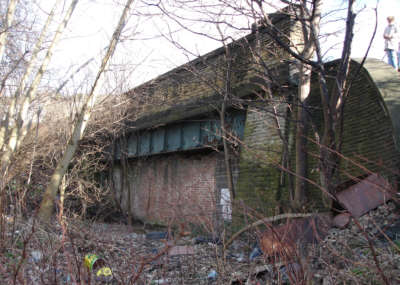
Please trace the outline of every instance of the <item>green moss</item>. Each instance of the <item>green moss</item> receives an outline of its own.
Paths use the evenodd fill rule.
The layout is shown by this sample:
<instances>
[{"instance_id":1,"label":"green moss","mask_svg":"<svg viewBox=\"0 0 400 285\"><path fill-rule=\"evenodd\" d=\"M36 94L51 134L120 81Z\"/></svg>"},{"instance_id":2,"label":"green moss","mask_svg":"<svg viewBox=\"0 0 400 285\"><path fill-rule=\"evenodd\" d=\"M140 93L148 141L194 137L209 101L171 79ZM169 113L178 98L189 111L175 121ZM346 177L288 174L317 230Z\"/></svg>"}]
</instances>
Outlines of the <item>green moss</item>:
<instances>
[{"instance_id":1,"label":"green moss","mask_svg":"<svg viewBox=\"0 0 400 285\"><path fill-rule=\"evenodd\" d=\"M274 215L277 207L281 204L283 199L288 199L288 194L285 188L284 192L281 196L281 200L276 200L277 192L279 188L280 170L276 167L276 163L268 163L268 161L279 161L279 153L267 151L261 152L260 150L256 152L246 151L242 153L242 157L239 164L240 172L237 187L237 198L245 203L246 206L260 215L267 216ZM234 209L234 215L240 217L242 216L243 209ZM274 148L278 148L276 145Z\"/></svg>"}]
</instances>

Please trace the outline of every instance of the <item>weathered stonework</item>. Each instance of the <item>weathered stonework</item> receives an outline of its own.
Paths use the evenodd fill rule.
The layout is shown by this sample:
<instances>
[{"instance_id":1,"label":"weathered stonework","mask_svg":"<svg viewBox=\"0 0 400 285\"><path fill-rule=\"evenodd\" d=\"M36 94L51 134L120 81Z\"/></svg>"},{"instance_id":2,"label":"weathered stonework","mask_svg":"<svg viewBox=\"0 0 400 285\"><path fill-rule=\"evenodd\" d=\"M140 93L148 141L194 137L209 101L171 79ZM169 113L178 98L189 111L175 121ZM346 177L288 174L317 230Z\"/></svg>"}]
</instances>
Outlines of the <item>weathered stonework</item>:
<instances>
[{"instance_id":1,"label":"weathered stonework","mask_svg":"<svg viewBox=\"0 0 400 285\"><path fill-rule=\"evenodd\" d=\"M240 216L244 205L264 215L272 215L282 211L290 210L291 182L294 178L296 107L295 99L296 87L292 75L294 65L287 53L277 48L264 28L229 45L232 56L232 96L227 105L228 113L240 108L246 112L246 123L243 136L233 143L234 151L230 158L237 204L235 215ZM220 205L220 189L228 187L222 144L217 142L211 145L198 147L190 150L177 149L172 152L127 158L125 172L121 163L116 162L113 172L114 182L121 206L126 211L130 211L134 218L158 223L183 222L201 224L210 229L219 223ZM393 182L398 168L400 143L400 78L390 67L379 61L369 60L353 82L345 107L341 168L338 184L369 172L378 172ZM226 69L225 49L221 48L171 71L125 94L139 103L131 110L125 133L138 135L165 126L183 124L187 121L210 120L219 120L218 111L222 103ZM309 130L307 151L308 155L308 179L319 185L318 158L318 148L313 130L321 130L323 123L318 82L313 78L310 113L313 123ZM276 25L301 49L300 33L295 24L287 15L276 15L274 19ZM306 206L314 210L322 209L321 190L312 183L307 184L309 202ZM276 80L271 84L272 98L267 96L265 70L257 58L252 56L250 49L264 60ZM359 66L357 61L352 61L351 75L356 75ZM333 73L337 62L327 63L327 70ZM287 162L284 161L284 145L282 138L287 142Z\"/></svg>"},{"instance_id":2,"label":"weathered stonework","mask_svg":"<svg viewBox=\"0 0 400 285\"><path fill-rule=\"evenodd\" d=\"M155 126L161 124L165 124L192 117L212 111L221 104L227 67L225 49L222 47L170 71L128 92L126 96L137 101L137 107L130 112L128 130L134 131ZM262 87L265 82L265 67L268 67L269 71L277 80L276 84L287 85L289 73L289 65L285 64L290 58L288 54L278 47L268 35L266 28L261 26L257 31L228 45L232 57L231 72L232 76L231 83L232 94L238 98L245 97L252 93L262 91ZM300 42L296 22L288 15L278 13L271 15L271 20L278 29L282 31L282 41L287 42L290 37L292 44Z\"/></svg>"},{"instance_id":3,"label":"weathered stonework","mask_svg":"<svg viewBox=\"0 0 400 285\"><path fill-rule=\"evenodd\" d=\"M237 184L238 194L238 198L244 201L246 205L260 211L264 214L270 215L275 212L277 195L288 196L288 193L282 193L278 194L280 181L282 157L282 142L278 133L281 132L284 136L285 128L285 122L284 117L285 111L285 104L281 104L277 118L269 107L267 111L260 109L248 109L244 138L241 153L239 167L240 171L238 185ZM279 122L279 125L276 124L276 118Z\"/></svg>"},{"instance_id":4,"label":"weathered stonework","mask_svg":"<svg viewBox=\"0 0 400 285\"><path fill-rule=\"evenodd\" d=\"M367 60L365 67L353 81L344 109L343 135L339 179L336 183L338 185L354 178L373 172L380 173L395 185L398 178L399 160L399 153L396 147L396 138L400 134L397 119L397 109L400 104L400 78L388 65L380 61L372 60ZM282 140L278 137L271 112L261 111L253 112L249 108L247 116L244 141L240 161L238 186L239 196L246 204L264 214L271 215L276 213L277 207L281 210L290 209L290 196L286 170L285 180L281 181ZM315 128L322 134L323 117L321 107L318 81L315 77L312 84L310 115L311 113L313 127L309 128L307 147L308 151L308 178L318 185L320 177L318 170L318 163L319 151L314 133ZM321 190L312 183L307 183L308 199L307 207L316 210L324 210L321 200ZM289 146L292 166L295 160L294 142L295 125L292 120L289 136ZM352 61L350 79L358 71L359 65L357 61ZM337 62L327 64L328 72L333 72ZM280 115L282 129L285 123L283 111ZM380 81L374 83L373 78ZM331 87L333 82L328 82Z\"/></svg>"}]
</instances>

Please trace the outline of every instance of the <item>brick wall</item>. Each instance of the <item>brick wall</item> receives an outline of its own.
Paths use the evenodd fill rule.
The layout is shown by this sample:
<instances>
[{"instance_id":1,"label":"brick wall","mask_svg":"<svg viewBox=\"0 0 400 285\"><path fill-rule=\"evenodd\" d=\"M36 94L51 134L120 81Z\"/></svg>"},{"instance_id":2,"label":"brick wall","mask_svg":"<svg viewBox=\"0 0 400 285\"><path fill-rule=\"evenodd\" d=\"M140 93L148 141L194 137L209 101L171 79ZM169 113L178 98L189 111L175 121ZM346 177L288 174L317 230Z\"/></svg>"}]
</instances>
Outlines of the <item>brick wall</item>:
<instances>
[{"instance_id":1,"label":"brick wall","mask_svg":"<svg viewBox=\"0 0 400 285\"><path fill-rule=\"evenodd\" d=\"M133 217L139 219L151 222L168 224L170 222L187 222L199 224L205 224L211 227L216 209L216 167L219 154L215 152L206 151L201 153L191 153L187 152L162 155L130 160L128 164L128 169L129 185L122 188L122 173L121 166L117 165L114 170L114 181L116 188L122 206L127 212L128 208L128 188L131 196L131 209Z\"/></svg>"}]
</instances>

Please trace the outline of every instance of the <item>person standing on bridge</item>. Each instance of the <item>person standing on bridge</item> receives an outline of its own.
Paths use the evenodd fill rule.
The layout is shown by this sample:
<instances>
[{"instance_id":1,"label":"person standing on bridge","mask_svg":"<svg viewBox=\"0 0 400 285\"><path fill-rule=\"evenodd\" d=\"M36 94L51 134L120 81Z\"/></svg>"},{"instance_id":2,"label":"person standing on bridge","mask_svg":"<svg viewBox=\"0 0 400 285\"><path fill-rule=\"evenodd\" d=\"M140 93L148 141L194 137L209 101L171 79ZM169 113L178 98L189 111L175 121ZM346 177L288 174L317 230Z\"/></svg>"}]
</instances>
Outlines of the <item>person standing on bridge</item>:
<instances>
[{"instance_id":1,"label":"person standing on bridge","mask_svg":"<svg viewBox=\"0 0 400 285\"><path fill-rule=\"evenodd\" d=\"M398 42L397 57L397 69L398 67L397 71L400 72L400 39Z\"/></svg>"},{"instance_id":2,"label":"person standing on bridge","mask_svg":"<svg viewBox=\"0 0 400 285\"><path fill-rule=\"evenodd\" d=\"M388 25L385 29L384 31L384 35L383 35L385 42L385 51L388 58L388 64L392 65L395 69L396 68L395 55L396 44L397 34L397 29L394 22L395 18L393 16L389 16L388 18L387 16Z\"/></svg>"}]
</instances>

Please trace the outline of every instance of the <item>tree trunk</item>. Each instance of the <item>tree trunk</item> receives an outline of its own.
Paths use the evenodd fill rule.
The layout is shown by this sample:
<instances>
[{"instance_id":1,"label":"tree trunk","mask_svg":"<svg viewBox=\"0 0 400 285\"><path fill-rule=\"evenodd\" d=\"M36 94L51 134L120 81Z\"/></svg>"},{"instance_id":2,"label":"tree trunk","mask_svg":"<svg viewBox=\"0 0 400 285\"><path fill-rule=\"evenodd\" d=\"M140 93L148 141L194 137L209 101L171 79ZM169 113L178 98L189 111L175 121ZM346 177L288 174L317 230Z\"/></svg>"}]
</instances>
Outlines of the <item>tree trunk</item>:
<instances>
[{"instance_id":1,"label":"tree trunk","mask_svg":"<svg viewBox=\"0 0 400 285\"><path fill-rule=\"evenodd\" d=\"M347 80L349 71L351 47L355 17L353 10L354 0L349 0L348 5L345 40L342 52L341 61L335 77L335 83L330 93L327 86L326 77L319 46L316 46L316 52L320 67L319 78L321 93L321 100L323 108L324 124L324 129L320 144L320 178L321 184L324 189L323 198L324 206L330 208L332 205L335 194L335 190L340 160L338 153L340 150L338 146L342 138L337 135L337 131L342 115L343 109L342 107L345 101L345 97L348 90Z\"/></svg>"},{"instance_id":2,"label":"tree trunk","mask_svg":"<svg viewBox=\"0 0 400 285\"><path fill-rule=\"evenodd\" d=\"M231 202L234 200L236 195L234 187L232 171L230 153L230 147L227 137L231 135L228 132L228 127L226 123L226 106L228 102L229 98L231 94L231 67L232 59L230 53L229 47L223 42L225 49L225 53L226 67L224 87L223 98L220 115L221 127L223 131L222 136L223 145L224 151L224 159L226 171L228 188L229 188Z\"/></svg>"},{"instance_id":3,"label":"tree trunk","mask_svg":"<svg viewBox=\"0 0 400 285\"><path fill-rule=\"evenodd\" d=\"M1 173L5 174L10 163L11 157L18 145L20 145L29 130L29 125L23 121L27 116L29 107L32 101L36 96L38 87L43 75L47 69L49 63L52 56L53 50L61 36L61 35L68 23L77 4L78 0L74 0L71 4L63 20L58 27L56 33L43 61L30 87L22 101L16 124L11 130L7 144L4 146L5 148L4 152L1 158ZM24 86L25 82L29 75L30 71L27 70L24 76L21 83L22 84L19 89L22 92L21 86ZM47 21L44 29L47 29L47 25ZM44 40L39 38L38 42Z\"/></svg>"},{"instance_id":4,"label":"tree trunk","mask_svg":"<svg viewBox=\"0 0 400 285\"><path fill-rule=\"evenodd\" d=\"M220 120L221 118L221 125L223 128L224 134L223 132L222 136L224 151L224 159L226 171L228 187L230 192L232 202L235 197L236 195L234 188L233 178L232 171L230 153L230 146L228 143L226 136L229 135L226 130L227 130L225 120L226 107L226 103L224 99L221 111Z\"/></svg>"},{"instance_id":5,"label":"tree trunk","mask_svg":"<svg viewBox=\"0 0 400 285\"><path fill-rule=\"evenodd\" d=\"M132 226L132 220L131 197L131 187L129 171L128 155L128 144L127 139L125 133L121 136L120 144L121 154L120 160L121 166L121 199L122 197L125 189L127 192L126 205L126 209L124 210L124 214L126 214L126 218L129 226Z\"/></svg>"},{"instance_id":6,"label":"tree trunk","mask_svg":"<svg viewBox=\"0 0 400 285\"><path fill-rule=\"evenodd\" d=\"M20 99L21 92L24 92L26 83L36 63L37 56L42 48L45 37L48 29L54 17L55 11L57 7L61 0L57 0L52 9L42 29L33 49L32 55L19 85L15 92L7 111L5 119L0 128L0 149L3 149L4 145L7 135L9 124L9 120L14 117L14 113L16 109L18 99ZM18 114L19 121L23 119L25 114ZM16 122L15 126L18 124Z\"/></svg>"},{"instance_id":7,"label":"tree trunk","mask_svg":"<svg viewBox=\"0 0 400 285\"><path fill-rule=\"evenodd\" d=\"M115 30L106 53L104 57L90 92L86 99L86 100L82 107L81 111L77 116L75 124L73 127L73 131L62 158L58 163L56 168L52 176L49 184L46 188L40 207L38 215L41 220L45 222L49 222L54 208L54 200L58 190L61 180L65 173L77 149L79 141L83 136L86 126L90 118L93 106L95 102L99 79L103 73L109 60L113 53L118 42L121 32L126 20L131 5L134 0L127 0L126 4L116 29Z\"/></svg>"},{"instance_id":8,"label":"tree trunk","mask_svg":"<svg viewBox=\"0 0 400 285\"><path fill-rule=\"evenodd\" d=\"M4 54L5 48L7 41L8 33L13 21L16 7L18 0L10 0L8 4L6 15L5 25L3 26L4 30L2 32L1 30L0 39L0 60L2 59Z\"/></svg>"},{"instance_id":9,"label":"tree trunk","mask_svg":"<svg viewBox=\"0 0 400 285\"><path fill-rule=\"evenodd\" d=\"M43 42L47 33L47 31L54 17L55 12L56 8L61 1L62 0L57 0L52 9L43 27L39 37L36 42L30 60L19 85L15 92L7 111L5 120L2 123L0 130L0 149L3 149L6 139L9 126L9 120L13 118L15 110L16 110L17 102L20 98L20 95L24 92L26 83L31 73L36 62L37 57L39 53L42 48ZM21 119L24 119L23 114L17 116Z\"/></svg>"},{"instance_id":10,"label":"tree trunk","mask_svg":"<svg viewBox=\"0 0 400 285\"><path fill-rule=\"evenodd\" d=\"M304 178L307 177L307 104L310 93L311 81L311 76L312 66L300 61L299 66L298 106L297 111L296 136L296 174L293 206L297 208L304 206L306 199L306 188L307 184ZM305 45L301 55L306 60L311 60L314 55L316 42L319 34L319 26L321 14L321 0L315 0L313 3L313 10L310 12L307 6L307 1L303 1L300 8L300 17L302 25L302 32ZM311 19L309 23L304 20L307 18Z\"/></svg>"},{"instance_id":11,"label":"tree trunk","mask_svg":"<svg viewBox=\"0 0 400 285\"><path fill-rule=\"evenodd\" d=\"M304 178L307 177L307 129L307 104L310 91L311 79L311 67L305 64L301 64L300 69L300 76L299 74L300 81L299 86L299 90L296 127L296 173L294 197L293 205L295 208L299 208L305 204L306 200L306 192L307 184Z\"/></svg>"}]
</instances>

